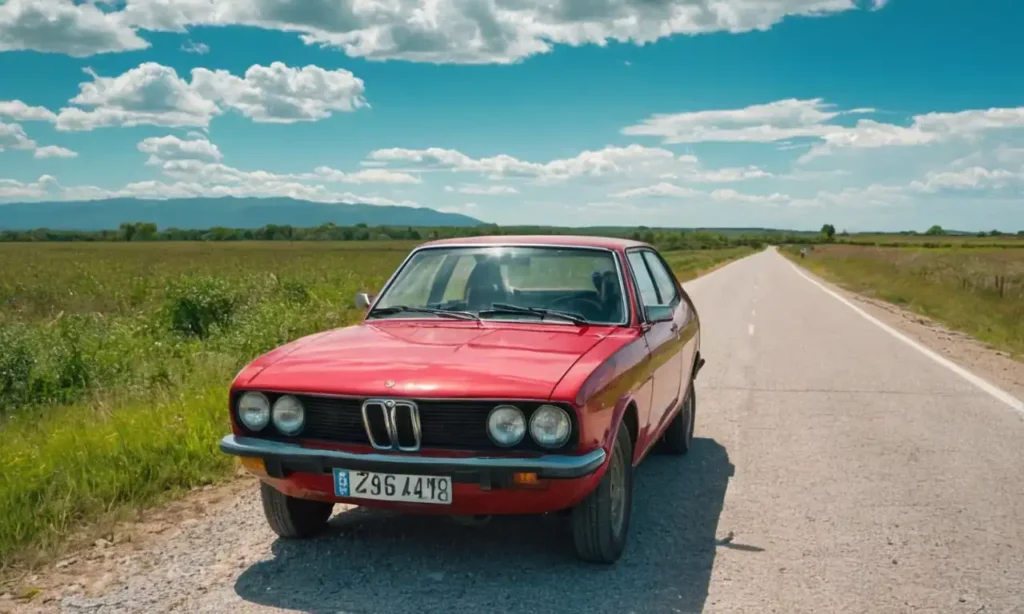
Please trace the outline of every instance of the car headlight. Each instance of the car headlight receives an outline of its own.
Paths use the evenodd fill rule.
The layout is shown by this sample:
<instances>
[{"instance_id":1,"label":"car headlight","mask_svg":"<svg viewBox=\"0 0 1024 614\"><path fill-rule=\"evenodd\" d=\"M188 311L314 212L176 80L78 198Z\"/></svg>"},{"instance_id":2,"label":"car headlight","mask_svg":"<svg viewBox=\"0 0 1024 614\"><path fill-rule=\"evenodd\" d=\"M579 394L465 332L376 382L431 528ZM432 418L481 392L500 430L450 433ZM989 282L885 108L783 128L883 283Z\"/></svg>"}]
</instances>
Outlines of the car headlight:
<instances>
[{"instance_id":1,"label":"car headlight","mask_svg":"<svg viewBox=\"0 0 1024 614\"><path fill-rule=\"evenodd\" d=\"M567 442L571 433L571 421L567 412L559 407L548 405L543 405L534 412L530 420L530 432L532 437L539 445L549 448L559 448Z\"/></svg>"},{"instance_id":2,"label":"car headlight","mask_svg":"<svg viewBox=\"0 0 1024 614\"><path fill-rule=\"evenodd\" d=\"M497 445L505 447L513 446L522 441L526 431L526 421L524 415L517 407L509 405L501 405L494 408L489 414L487 422L488 434Z\"/></svg>"},{"instance_id":3,"label":"car headlight","mask_svg":"<svg viewBox=\"0 0 1024 614\"><path fill-rule=\"evenodd\" d=\"M295 435L299 433L304 425L304 409L300 401L293 396L285 395L277 399L273 406L272 417L274 425L282 434L289 435Z\"/></svg>"},{"instance_id":4,"label":"car headlight","mask_svg":"<svg viewBox=\"0 0 1024 614\"><path fill-rule=\"evenodd\" d=\"M263 393L249 391L243 394L239 400L237 412L238 418L245 427L252 431L259 431L266 427L270 420L271 408L269 401Z\"/></svg>"}]
</instances>

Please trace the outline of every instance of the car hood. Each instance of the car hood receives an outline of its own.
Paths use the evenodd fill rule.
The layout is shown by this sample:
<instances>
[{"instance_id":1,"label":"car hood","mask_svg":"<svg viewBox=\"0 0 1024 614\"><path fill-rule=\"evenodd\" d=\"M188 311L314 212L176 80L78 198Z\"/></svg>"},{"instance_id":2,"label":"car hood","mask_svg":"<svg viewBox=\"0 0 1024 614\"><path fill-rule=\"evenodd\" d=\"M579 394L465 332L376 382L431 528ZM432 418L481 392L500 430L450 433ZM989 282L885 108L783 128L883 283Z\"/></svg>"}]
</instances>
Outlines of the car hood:
<instances>
[{"instance_id":1,"label":"car hood","mask_svg":"<svg viewBox=\"0 0 1024 614\"><path fill-rule=\"evenodd\" d=\"M581 327L557 325L526 325L493 322L445 323L373 322L339 329L315 337L267 366L248 383L246 387L270 390L361 396L393 395L426 398L517 398L548 399L556 385L577 360L614 330L607 327Z\"/></svg>"}]
</instances>

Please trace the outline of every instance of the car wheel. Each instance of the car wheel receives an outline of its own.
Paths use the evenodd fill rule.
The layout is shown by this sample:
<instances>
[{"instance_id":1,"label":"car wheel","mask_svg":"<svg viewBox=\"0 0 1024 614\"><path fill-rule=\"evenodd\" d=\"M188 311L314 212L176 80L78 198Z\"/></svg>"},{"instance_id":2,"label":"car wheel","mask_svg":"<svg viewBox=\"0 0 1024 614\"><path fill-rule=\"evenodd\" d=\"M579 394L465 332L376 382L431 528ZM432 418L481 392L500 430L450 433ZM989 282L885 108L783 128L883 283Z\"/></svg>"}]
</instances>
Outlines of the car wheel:
<instances>
[{"instance_id":1,"label":"car wheel","mask_svg":"<svg viewBox=\"0 0 1024 614\"><path fill-rule=\"evenodd\" d=\"M694 432L696 397L693 381L691 380L688 393L679 412L665 431L663 438L664 449L671 454L684 455L688 453L692 445L692 440Z\"/></svg>"},{"instance_id":2,"label":"car wheel","mask_svg":"<svg viewBox=\"0 0 1024 614\"><path fill-rule=\"evenodd\" d=\"M317 501L301 499L285 495L266 483L260 482L261 496L265 516L272 530L279 536L283 538L298 538L307 537L320 532L325 528L333 510L333 504Z\"/></svg>"},{"instance_id":3,"label":"car wheel","mask_svg":"<svg viewBox=\"0 0 1024 614\"><path fill-rule=\"evenodd\" d=\"M619 429L606 472L596 488L573 510L571 521L576 552L581 559L590 562L611 564L617 561L624 550L630 521L633 485L632 478L632 443L626 427L622 425Z\"/></svg>"}]
</instances>

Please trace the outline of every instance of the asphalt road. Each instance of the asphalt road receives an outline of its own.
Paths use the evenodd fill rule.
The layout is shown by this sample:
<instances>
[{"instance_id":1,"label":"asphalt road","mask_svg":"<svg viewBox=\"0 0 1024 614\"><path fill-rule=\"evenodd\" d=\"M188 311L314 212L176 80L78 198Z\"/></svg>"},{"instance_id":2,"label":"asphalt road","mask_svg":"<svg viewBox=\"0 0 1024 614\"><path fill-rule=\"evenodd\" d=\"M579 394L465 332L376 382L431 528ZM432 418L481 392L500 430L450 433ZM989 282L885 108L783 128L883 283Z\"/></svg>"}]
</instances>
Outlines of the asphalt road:
<instances>
[{"instance_id":1,"label":"asphalt road","mask_svg":"<svg viewBox=\"0 0 1024 614\"><path fill-rule=\"evenodd\" d=\"M703 317L703 351L708 362L698 381L697 442L688 457L650 456L638 469L629 549L621 563L608 569L576 562L569 538L555 523L533 518L498 519L482 529L456 526L439 519L395 516L360 509L336 515L329 535L300 544L277 541L264 523L256 495L244 497L222 514L197 523L155 551L133 557L101 599L65 598L61 609L73 612L218 612L475 613L872 612L1024 612L1024 414L879 327L801 275L778 254L767 250L686 285Z\"/></svg>"}]
</instances>

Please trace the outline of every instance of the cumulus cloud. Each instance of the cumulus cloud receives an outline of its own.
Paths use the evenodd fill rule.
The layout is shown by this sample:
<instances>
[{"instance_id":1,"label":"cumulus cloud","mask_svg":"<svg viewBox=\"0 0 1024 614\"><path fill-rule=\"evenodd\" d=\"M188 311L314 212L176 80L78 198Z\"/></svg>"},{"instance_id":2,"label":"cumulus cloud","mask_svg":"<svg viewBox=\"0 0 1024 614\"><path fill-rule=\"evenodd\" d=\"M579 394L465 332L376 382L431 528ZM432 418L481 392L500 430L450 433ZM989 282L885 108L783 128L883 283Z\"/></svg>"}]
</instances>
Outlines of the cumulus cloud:
<instances>
[{"instance_id":1,"label":"cumulus cloud","mask_svg":"<svg viewBox=\"0 0 1024 614\"><path fill-rule=\"evenodd\" d=\"M78 153L69 149L58 146L51 145L38 148L34 153L34 157L38 159L51 158L74 158L78 157Z\"/></svg>"},{"instance_id":2,"label":"cumulus cloud","mask_svg":"<svg viewBox=\"0 0 1024 614\"><path fill-rule=\"evenodd\" d=\"M327 0L311 0L299 3L286 0L177 0L127 0L122 18L145 29L183 32L190 25L243 25L298 32L306 43L342 48L348 55L378 59L397 59L442 63L508 63L551 50L554 44L581 45L604 45L611 41L644 44L677 34L693 35L714 32L742 32L768 29L789 16L824 16L858 8L856 0L774 0L767 2L736 0L490 0L471 2L456 0L372 2L334 2Z\"/></svg>"},{"instance_id":3,"label":"cumulus cloud","mask_svg":"<svg viewBox=\"0 0 1024 614\"><path fill-rule=\"evenodd\" d=\"M366 105L363 95L363 82L346 69L326 70L316 66L290 67L276 61L268 67L253 64L241 78L222 70L193 69L191 82L179 77L174 69L154 62L146 62L115 77L102 77L90 69L85 70L94 80L80 84L80 93L69 102L78 106L62 108L56 120L58 130L77 131L113 126L132 126L145 124L168 127L206 127L212 118L231 108L258 122L290 123L300 121L314 121L328 117L335 111L352 111Z\"/></svg>"},{"instance_id":4,"label":"cumulus cloud","mask_svg":"<svg viewBox=\"0 0 1024 614\"><path fill-rule=\"evenodd\" d=\"M174 69L154 62L146 62L115 77L103 77L88 68L84 71L94 79L80 84L80 92L70 103L90 108L67 107L60 110L56 124L58 130L88 130L111 126L133 126L143 124L171 127L184 126L207 126L211 118L222 110L212 101L199 94L189 83L179 77Z\"/></svg>"},{"instance_id":5,"label":"cumulus cloud","mask_svg":"<svg viewBox=\"0 0 1024 614\"><path fill-rule=\"evenodd\" d=\"M175 160L194 160L219 162L223 157L217 146L204 138L198 138L194 136L189 139L181 139L172 135L168 135L160 137L149 137L138 143L137 147L140 152L151 154L147 163L152 165L161 164L166 161Z\"/></svg>"},{"instance_id":6,"label":"cumulus cloud","mask_svg":"<svg viewBox=\"0 0 1024 614\"><path fill-rule=\"evenodd\" d=\"M33 150L36 146L36 142L28 137L19 123L8 123L0 122L0 152L7 150Z\"/></svg>"},{"instance_id":7,"label":"cumulus cloud","mask_svg":"<svg viewBox=\"0 0 1024 614\"><path fill-rule=\"evenodd\" d=\"M56 120L56 114L44 107L28 105L20 100L11 100L7 101L0 101L0 117L6 117L16 121L49 121L51 122Z\"/></svg>"},{"instance_id":8,"label":"cumulus cloud","mask_svg":"<svg viewBox=\"0 0 1024 614\"><path fill-rule=\"evenodd\" d=\"M9 179L0 179L0 199L5 200L37 199L46 198L48 195L57 193L60 187L55 178L49 175L43 175L33 182L25 182Z\"/></svg>"},{"instance_id":9,"label":"cumulus cloud","mask_svg":"<svg viewBox=\"0 0 1024 614\"><path fill-rule=\"evenodd\" d=\"M910 189L927 193L932 193L944 190L962 190L995 189L1003 188L1011 182L1019 182L1024 181L1024 168L1019 174L1005 169L990 169L976 166L960 170L948 171L936 171L928 172L923 180L913 181L910 185Z\"/></svg>"},{"instance_id":10,"label":"cumulus cloud","mask_svg":"<svg viewBox=\"0 0 1024 614\"><path fill-rule=\"evenodd\" d=\"M149 47L149 43L139 37L120 12L104 12L92 3L75 3L65 0L8 0L0 4L0 51L29 50L82 57L103 53L144 49Z\"/></svg>"},{"instance_id":11,"label":"cumulus cloud","mask_svg":"<svg viewBox=\"0 0 1024 614\"><path fill-rule=\"evenodd\" d=\"M329 117L333 111L349 112L367 106L364 97L364 82L345 69L327 70L311 64L297 69L278 62L274 62L269 66L252 65L241 78L222 70L211 71L203 68L192 70L192 86L207 99L218 101L225 107L235 109L256 122L289 123L300 121L315 121Z\"/></svg>"},{"instance_id":12,"label":"cumulus cloud","mask_svg":"<svg viewBox=\"0 0 1024 614\"><path fill-rule=\"evenodd\" d=\"M736 109L708 110L668 114L656 114L621 130L625 135L657 137L668 144L715 142L742 143L783 142L786 149L799 148L804 144L790 142L791 139L810 139L813 145L798 161L807 162L845 148L872 148L925 145L957 138L969 139L988 131L1024 128L1024 107L965 111L950 113L931 113L913 116L910 125L904 126L862 118L852 126L845 126L832 121L843 115L874 113L875 109L861 108L842 111L820 98L810 99L788 99Z\"/></svg>"}]
</instances>

